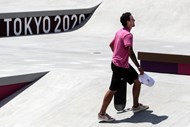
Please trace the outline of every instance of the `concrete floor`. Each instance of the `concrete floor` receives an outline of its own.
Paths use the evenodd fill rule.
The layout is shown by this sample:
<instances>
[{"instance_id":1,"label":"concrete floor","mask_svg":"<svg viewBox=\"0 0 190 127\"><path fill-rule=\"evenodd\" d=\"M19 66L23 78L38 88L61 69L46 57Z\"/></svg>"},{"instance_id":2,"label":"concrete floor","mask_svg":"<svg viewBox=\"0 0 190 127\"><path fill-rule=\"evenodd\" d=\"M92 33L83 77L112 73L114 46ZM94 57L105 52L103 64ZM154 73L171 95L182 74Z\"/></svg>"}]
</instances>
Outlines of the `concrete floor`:
<instances>
[{"instance_id":1,"label":"concrete floor","mask_svg":"<svg viewBox=\"0 0 190 127\"><path fill-rule=\"evenodd\" d=\"M149 105L151 109L134 115L131 111L121 113L117 113L113 106L113 102L109 105L108 113L117 119L112 123L107 123L98 121L97 117L102 101L104 95L109 86L111 75L110 63L111 59L111 51L108 46L115 33L121 26L119 22L119 18L122 12L131 11L136 19L136 26L132 31L134 34L134 48L135 52L142 51L181 54L189 55L190 24L189 23L189 6L190 2L188 0L158 1L150 1L141 0L140 2L136 0L130 1L123 0L117 1L104 0L92 17L85 26L76 31L65 33L47 35L4 38L0 38L0 60L1 58L0 73L0 77L46 71L50 71L49 73L0 108L0 127L67 127L110 127L114 126L119 127L127 126L134 127L140 126L147 127L169 127L190 126L190 111L188 110L190 106L190 95L189 76L167 74L155 73L147 73L154 78L156 82L154 87L143 86L140 98L141 102ZM50 0L32 1L27 1L19 0L15 1L9 0L10 1L1 0L0 5L0 12L37 11L39 10L74 9L93 7L102 1L83 0L83 2L76 0L66 1L68 0L62 0L55 2ZM128 86L128 97L127 108L131 107L132 103L132 97L131 92L132 86Z\"/></svg>"}]
</instances>

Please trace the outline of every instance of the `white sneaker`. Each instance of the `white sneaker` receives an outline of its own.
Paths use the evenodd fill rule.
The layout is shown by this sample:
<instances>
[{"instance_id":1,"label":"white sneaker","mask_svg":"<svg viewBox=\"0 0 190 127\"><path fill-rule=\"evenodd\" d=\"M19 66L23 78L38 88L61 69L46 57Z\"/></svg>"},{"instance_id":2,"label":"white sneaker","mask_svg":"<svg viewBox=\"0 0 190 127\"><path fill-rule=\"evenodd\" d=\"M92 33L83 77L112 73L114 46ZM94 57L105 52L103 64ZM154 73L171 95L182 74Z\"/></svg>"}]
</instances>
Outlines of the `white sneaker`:
<instances>
[{"instance_id":1,"label":"white sneaker","mask_svg":"<svg viewBox=\"0 0 190 127\"><path fill-rule=\"evenodd\" d=\"M113 121L116 120L110 116L106 113L102 115L102 114L99 113L98 115L98 119L102 121L110 121L108 122Z\"/></svg>"},{"instance_id":2,"label":"white sneaker","mask_svg":"<svg viewBox=\"0 0 190 127\"><path fill-rule=\"evenodd\" d=\"M139 105L138 107L132 107L132 110L134 113L139 112L145 110L149 108L149 106L140 104Z\"/></svg>"}]
</instances>

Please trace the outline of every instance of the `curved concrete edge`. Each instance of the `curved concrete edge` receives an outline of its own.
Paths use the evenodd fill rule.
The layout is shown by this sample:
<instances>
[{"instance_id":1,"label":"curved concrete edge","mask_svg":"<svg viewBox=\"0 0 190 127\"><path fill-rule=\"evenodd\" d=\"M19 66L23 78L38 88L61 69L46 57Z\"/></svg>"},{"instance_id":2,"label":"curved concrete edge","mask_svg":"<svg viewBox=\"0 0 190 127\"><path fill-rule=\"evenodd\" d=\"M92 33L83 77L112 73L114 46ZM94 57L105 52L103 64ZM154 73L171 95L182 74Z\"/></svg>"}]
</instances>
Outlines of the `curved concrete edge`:
<instances>
[{"instance_id":1,"label":"curved concrete edge","mask_svg":"<svg viewBox=\"0 0 190 127\"><path fill-rule=\"evenodd\" d=\"M0 37L24 36L34 35L47 34L60 33L64 32L68 32L76 30L80 28L85 24L86 24L93 14L98 7L101 3L91 8L85 9L62 10L44 11L29 12L7 13L0 13L0 21L2 29L0 31ZM14 24L19 24L18 26Z\"/></svg>"},{"instance_id":2,"label":"curved concrete edge","mask_svg":"<svg viewBox=\"0 0 190 127\"><path fill-rule=\"evenodd\" d=\"M47 74L49 71L45 71L47 72L41 72L26 74L18 75L14 76L0 77L0 86L2 86L14 84L29 82L32 82L37 80Z\"/></svg>"},{"instance_id":3,"label":"curved concrete edge","mask_svg":"<svg viewBox=\"0 0 190 127\"><path fill-rule=\"evenodd\" d=\"M20 90L21 90L21 91L16 94L17 96L20 92L24 91L22 90L21 89L26 87L35 82L48 73L49 72L40 72L36 73L26 74L13 76L5 77L1 77L0 80L0 101L2 101L6 98ZM14 97L12 97L10 98L4 102L3 101L3 105L12 99ZM13 96L15 97L15 95Z\"/></svg>"}]
</instances>

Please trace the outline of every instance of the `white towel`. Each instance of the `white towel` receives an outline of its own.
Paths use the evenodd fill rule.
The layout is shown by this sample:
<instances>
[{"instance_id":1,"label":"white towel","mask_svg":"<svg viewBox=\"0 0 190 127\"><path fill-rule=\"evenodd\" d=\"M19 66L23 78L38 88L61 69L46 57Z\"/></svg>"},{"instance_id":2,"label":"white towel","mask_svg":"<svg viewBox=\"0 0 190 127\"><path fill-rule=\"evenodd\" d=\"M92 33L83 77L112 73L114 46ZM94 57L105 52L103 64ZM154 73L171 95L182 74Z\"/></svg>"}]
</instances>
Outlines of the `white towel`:
<instances>
[{"instance_id":1,"label":"white towel","mask_svg":"<svg viewBox=\"0 0 190 127\"><path fill-rule=\"evenodd\" d=\"M139 75L139 81L143 84L147 86L152 87L153 86L155 82L153 78L149 76L145 73L143 75Z\"/></svg>"}]
</instances>

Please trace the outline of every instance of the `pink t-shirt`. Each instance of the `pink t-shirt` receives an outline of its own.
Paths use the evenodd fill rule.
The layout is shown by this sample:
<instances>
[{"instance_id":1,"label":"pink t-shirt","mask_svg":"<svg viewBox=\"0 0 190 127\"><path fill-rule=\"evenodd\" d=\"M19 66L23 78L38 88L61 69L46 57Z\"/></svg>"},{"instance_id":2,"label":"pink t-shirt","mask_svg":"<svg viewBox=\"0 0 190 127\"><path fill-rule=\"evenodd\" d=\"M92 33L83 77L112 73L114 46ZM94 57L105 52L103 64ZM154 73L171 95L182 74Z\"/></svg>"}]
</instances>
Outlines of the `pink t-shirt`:
<instances>
[{"instance_id":1,"label":"pink t-shirt","mask_svg":"<svg viewBox=\"0 0 190 127\"><path fill-rule=\"evenodd\" d=\"M123 28L116 32L116 33L115 37L111 43L112 46L113 44L113 53L112 60L113 64L119 67L125 68L129 68L129 61L128 63L129 56L129 52L127 47L132 47L133 43L133 36L130 32L130 31L124 28Z\"/></svg>"}]
</instances>

